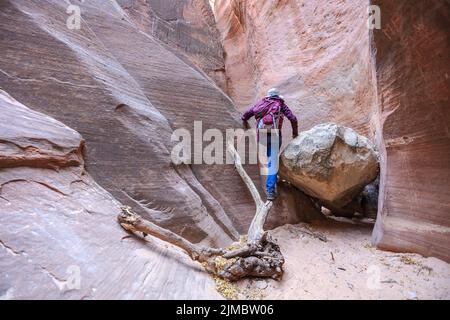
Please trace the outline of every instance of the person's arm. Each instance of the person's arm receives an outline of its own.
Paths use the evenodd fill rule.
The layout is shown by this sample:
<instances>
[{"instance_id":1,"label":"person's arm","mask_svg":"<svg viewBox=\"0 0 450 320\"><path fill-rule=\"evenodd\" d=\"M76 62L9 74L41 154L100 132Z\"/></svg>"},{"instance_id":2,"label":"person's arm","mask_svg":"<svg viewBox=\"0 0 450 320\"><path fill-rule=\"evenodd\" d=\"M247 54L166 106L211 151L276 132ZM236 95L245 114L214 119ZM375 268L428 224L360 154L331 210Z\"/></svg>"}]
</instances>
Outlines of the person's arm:
<instances>
[{"instance_id":1,"label":"person's arm","mask_svg":"<svg viewBox=\"0 0 450 320\"><path fill-rule=\"evenodd\" d=\"M292 112L288 106L284 103L283 104L281 110L284 115L288 118L291 123L292 128L292 132L293 138L294 138L298 136L298 122L297 118Z\"/></svg>"},{"instance_id":2,"label":"person's arm","mask_svg":"<svg viewBox=\"0 0 450 320\"><path fill-rule=\"evenodd\" d=\"M244 128L248 129L249 127L248 120L252 117L254 116L254 106L250 108L242 115L241 120L242 118L242 122L243 120Z\"/></svg>"}]
</instances>

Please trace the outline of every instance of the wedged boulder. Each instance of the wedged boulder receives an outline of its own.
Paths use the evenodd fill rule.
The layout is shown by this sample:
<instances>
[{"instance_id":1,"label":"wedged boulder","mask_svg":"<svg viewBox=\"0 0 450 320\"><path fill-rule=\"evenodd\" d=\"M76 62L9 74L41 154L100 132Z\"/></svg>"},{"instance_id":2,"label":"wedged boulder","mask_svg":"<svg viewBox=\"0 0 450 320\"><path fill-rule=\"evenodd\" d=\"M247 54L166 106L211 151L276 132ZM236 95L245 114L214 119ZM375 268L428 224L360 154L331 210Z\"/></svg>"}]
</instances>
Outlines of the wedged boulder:
<instances>
[{"instance_id":1,"label":"wedged boulder","mask_svg":"<svg viewBox=\"0 0 450 320\"><path fill-rule=\"evenodd\" d=\"M350 128L332 123L318 125L307 131L303 132L295 139L291 141L282 153L280 164L280 176L299 188L309 195L331 204L336 207L342 207L351 201L369 183L377 177L379 167L378 156L372 143L365 137L358 134Z\"/></svg>"}]
</instances>

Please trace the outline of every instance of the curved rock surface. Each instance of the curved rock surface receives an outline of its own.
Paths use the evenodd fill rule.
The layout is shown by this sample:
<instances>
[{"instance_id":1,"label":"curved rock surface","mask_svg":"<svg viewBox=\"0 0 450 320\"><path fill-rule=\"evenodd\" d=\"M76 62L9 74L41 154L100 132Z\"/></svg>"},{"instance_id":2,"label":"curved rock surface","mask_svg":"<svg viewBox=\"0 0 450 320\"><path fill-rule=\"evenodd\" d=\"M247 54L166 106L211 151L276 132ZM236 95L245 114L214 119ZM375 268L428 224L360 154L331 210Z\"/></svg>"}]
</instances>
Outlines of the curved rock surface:
<instances>
[{"instance_id":1,"label":"curved rock surface","mask_svg":"<svg viewBox=\"0 0 450 320\"><path fill-rule=\"evenodd\" d=\"M426 5L422 2L376 0L382 10L382 29L373 35L367 29L367 1L247 1L215 0L214 11L223 42L226 76L224 85L220 44L214 39L211 12L201 0L153 0L79 1L82 17L80 30L71 30L66 27L68 2L61 0L3 0L0 7L0 86L30 108L48 115L76 130L72 130L46 116L27 110L20 121L37 123L32 128L21 123L22 131L10 131L15 120L5 121L7 114L0 112L0 123L4 125L0 145L1 212L0 235L0 297L141 298L216 298L209 281L180 251L168 249L155 240L144 244L122 236L126 235L114 221L121 203L132 206L133 210L193 241L213 245L225 245L247 230L254 213L252 198L231 166L174 166L170 163L171 135L174 129L185 127L192 132L194 120L203 120L203 128L223 129L240 126L239 115L232 102L219 87L226 90L242 109L260 97L268 87L278 86L298 116L302 131L322 122L334 122L345 125L375 141L381 156L380 198L374 240L379 247L397 251L412 251L449 260L450 160L448 92L448 3L444 0L432 0ZM315 209L310 200L298 196L295 189L288 187L275 205L265 228L289 222L294 223ZM66 290L72 266L80 266L82 290ZM3 94L2 104L21 110L12 99ZM249 174L257 181L258 167L248 166ZM22 223L31 216L30 224Z\"/></svg>"},{"instance_id":2,"label":"curved rock surface","mask_svg":"<svg viewBox=\"0 0 450 320\"><path fill-rule=\"evenodd\" d=\"M218 40L204 41L210 34L202 27L210 24L210 10L197 11L204 6L201 1L175 1L170 3L184 9L173 14L181 21L172 21L173 10L167 1L146 2L155 13L159 30L164 25L177 26L168 33L152 32L138 20L138 10L145 17L149 8L139 1L110 1L96 0L77 3L81 9L81 28L72 30L66 26L68 2L60 0L32 1L2 1L0 12L0 86L28 107L52 117L79 132L85 140L80 147L79 134L74 133L73 145L68 143L67 134L61 133L64 144L53 147L53 143L30 144L29 138L22 141L21 136L33 132L33 128L20 132L1 147L0 166L7 179L19 179L18 183L7 183L1 192L9 200L2 202L0 210L8 213L0 225L0 240L5 242L2 251L15 259L29 259L13 253L24 251L32 258L33 249L39 251L40 263L58 279L65 279L65 269L78 249L93 245L73 264L85 267L96 259L105 259L104 265L90 268L85 280L101 293L94 297L179 298L216 297L215 293L209 294L210 285L201 272L187 275L192 266L182 255L182 265L176 263L178 253L155 244L150 253L144 249L149 247L126 238L121 244L107 245L116 238L124 236L115 221L119 203L131 206L134 211L194 242L217 246L227 246L241 234L246 232L255 212L254 203L246 187L232 165L208 165L174 166L170 161L171 135L176 128L187 128L192 134L194 121L202 121L203 129L216 128L222 131L240 126L239 115L232 102L205 73L220 60ZM1 273L10 276L1 283L2 297L58 297L62 293L46 290L48 278L38 264L23 265L36 275L23 282L21 289L34 284L43 287L42 292L32 291L28 296L25 289L14 292L13 280L28 271L19 268L15 260L2 260ZM306 219L318 212L307 198L296 199L297 190L287 187L286 202L277 202L265 228ZM24 232L9 215L19 208L22 218L44 216L33 228L40 230L28 241ZM101 291L96 285L112 274L113 281L128 282L134 288L110 286ZM66 241L66 236L77 243L65 254L51 242ZM133 276L114 271L115 262L131 270ZM255 181L259 179L259 168L255 165L246 167ZM47 217L50 213L63 212L56 222ZM44 138L47 131L40 132L38 116L35 134ZM143 265L139 262L141 258L128 258L126 251L133 257L144 252ZM5 114L0 113L0 124L9 125ZM7 138L13 133L3 129L1 140ZM58 268L52 249L63 263ZM79 292L67 293L68 297L80 298ZM58 138L56 132L48 140L55 142ZM80 225L84 218L90 220L86 226ZM105 275L94 280L97 271ZM99 233L90 243L91 233ZM190 296L183 288L195 291ZM154 264L147 263L146 259L156 260ZM74 198L67 197L68 193L78 195ZM32 214L34 206L40 214ZM71 172L62 171L67 165ZM170 278L183 280L170 282ZM36 180L44 183L27 183ZM70 214L63 210L70 207ZM174 37L182 29L184 33ZM83 166L89 174L83 174Z\"/></svg>"},{"instance_id":3,"label":"curved rock surface","mask_svg":"<svg viewBox=\"0 0 450 320\"><path fill-rule=\"evenodd\" d=\"M237 237L238 231L213 194L225 194L220 189L232 181L237 185L237 203L245 204L248 196L233 168L196 168L196 174L188 167L173 168L170 161L171 137L174 127L185 127L190 131L197 114L207 106L212 111L202 118L204 128L213 127L222 128L235 125L233 105L211 82L163 47L158 41L139 30L116 2L91 1L81 4L82 22L80 30L69 30L66 25L66 2L54 0L43 4L39 1L8 1L2 5L1 39L0 46L4 53L0 58L1 67L0 84L4 89L29 107L54 117L81 133L86 140L86 167L93 177L117 199L141 214L196 242L202 241L222 245ZM207 192L203 185L206 170L214 172L230 172L215 183L209 183ZM248 215L253 214L253 208L248 204ZM228 212L232 217L233 207ZM116 37L124 33L127 37Z\"/></svg>"},{"instance_id":4,"label":"curved rock surface","mask_svg":"<svg viewBox=\"0 0 450 320\"><path fill-rule=\"evenodd\" d=\"M377 155L371 142L366 138L349 128L331 123L318 125L307 131L301 132L299 136L290 142L281 155L280 175L285 179L308 194L336 207L342 207L350 202L369 183L377 177L379 167Z\"/></svg>"},{"instance_id":5,"label":"curved rock surface","mask_svg":"<svg viewBox=\"0 0 450 320\"><path fill-rule=\"evenodd\" d=\"M448 56L450 49L449 35L450 31L450 5L447 1L435 0L427 2L391 1L380 0L373 3L380 6L383 15L384 27L374 33L374 41L376 49L377 75L380 109L380 138L382 145L380 194L378 218L373 237L374 242L381 248L397 251L413 251L428 256L437 256L450 262L450 114L449 99L450 85L449 81L450 67Z\"/></svg>"},{"instance_id":6,"label":"curved rock surface","mask_svg":"<svg viewBox=\"0 0 450 320\"><path fill-rule=\"evenodd\" d=\"M213 281L198 264L194 263L179 249L163 243L153 238L148 241L137 241L126 233L115 221L122 205L94 181L84 169L82 155L83 140L77 132L47 116L29 109L0 90L0 107L2 111L0 119L0 226L0 299L186 299L220 298Z\"/></svg>"}]
</instances>

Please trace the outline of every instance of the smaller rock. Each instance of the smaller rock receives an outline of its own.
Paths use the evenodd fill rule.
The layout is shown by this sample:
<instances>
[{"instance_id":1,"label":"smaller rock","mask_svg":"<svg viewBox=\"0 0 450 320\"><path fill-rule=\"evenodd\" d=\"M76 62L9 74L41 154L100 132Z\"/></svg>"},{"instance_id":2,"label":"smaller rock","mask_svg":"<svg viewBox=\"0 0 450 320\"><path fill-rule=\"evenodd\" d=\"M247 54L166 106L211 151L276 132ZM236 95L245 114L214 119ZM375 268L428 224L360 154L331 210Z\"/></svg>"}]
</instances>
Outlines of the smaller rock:
<instances>
[{"instance_id":1,"label":"smaller rock","mask_svg":"<svg viewBox=\"0 0 450 320\"><path fill-rule=\"evenodd\" d=\"M324 205L321 210L324 215L331 215L339 217L344 217L351 218L358 217L358 219L368 218L368 221L374 221L377 217L378 204L379 176L373 182L365 186L362 192L353 198L351 202L342 207L336 207L329 203L317 201L322 205Z\"/></svg>"},{"instance_id":2,"label":"smaller rock","mask_svg":"<svg viewBox=\"0 0 450 320\"><path fill-rule=\"evenodd\" d=\"M379 185L379 176L377 179L372 182L365 187L361 195L361 200L362 212L363 216L369 218L376 219L377 215L378 207Z\"/></svg>"}]
</instances>

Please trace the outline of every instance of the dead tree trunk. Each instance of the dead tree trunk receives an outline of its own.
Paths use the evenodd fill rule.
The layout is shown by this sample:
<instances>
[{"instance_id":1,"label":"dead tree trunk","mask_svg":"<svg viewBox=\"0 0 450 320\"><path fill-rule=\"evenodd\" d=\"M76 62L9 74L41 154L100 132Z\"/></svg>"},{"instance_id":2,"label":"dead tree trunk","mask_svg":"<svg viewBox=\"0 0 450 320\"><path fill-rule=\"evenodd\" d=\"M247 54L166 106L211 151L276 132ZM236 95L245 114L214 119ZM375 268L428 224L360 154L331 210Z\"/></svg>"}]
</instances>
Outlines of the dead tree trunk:
<instances>
[{"instance_id":1,"label":"dead tree trunk","mask_svg":"<svg viewBox=\"0 0 450 320\"><path fill-rule=\"evenodd\" d=\"M144 235L149 234L181 248L194 260L201 262L207 271L230 281L235 281L244 277L270 277L276 279L281 279L283 272L282 267L284 263L284 258L280 250L279 246L272 242L263 228L265 222L272 205L271 201L263 202L259 193L253 182L244 169L239 155L235 149L232 143L228 143L228 151L233 156L235 167L249 190L256 204L256 212L248 231L246 243L232 249L214 248L204 247L194 244L169 230L162 228L132 212L129 207L122 208L122 213L118 215L118 220L122 227L131 232L142 232Z\"/></svg>"}]
</instances>

